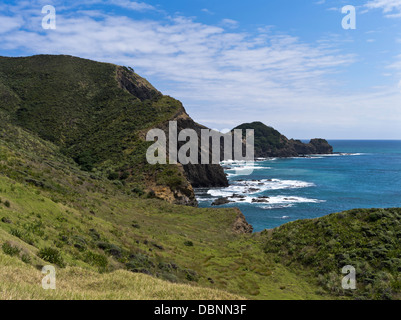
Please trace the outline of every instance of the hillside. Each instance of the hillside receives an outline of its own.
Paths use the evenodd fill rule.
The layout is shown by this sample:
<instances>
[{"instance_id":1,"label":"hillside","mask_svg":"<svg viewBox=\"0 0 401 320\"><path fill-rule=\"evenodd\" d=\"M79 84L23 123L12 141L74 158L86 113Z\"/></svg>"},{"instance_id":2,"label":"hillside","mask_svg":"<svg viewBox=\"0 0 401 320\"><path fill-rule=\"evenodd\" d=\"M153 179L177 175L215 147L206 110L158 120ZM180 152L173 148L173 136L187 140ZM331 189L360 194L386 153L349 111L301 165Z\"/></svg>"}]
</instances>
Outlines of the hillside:
<instances>
[{"instance_id":1,"label":"hillside","mask_svg":"<svg viewBox=\"0 0 401 320\"><path fill-rule=\"evenodd\" d=\"M255 157L265 158L266 157L293 157L314 154L329 154L333 153L333 148L323 139L313 139L307 144L304 143L298 140L289 139L273 128L266 125L260 122L252 122L243 124L233 129L240 129L245 131L247 129L253 129L255 136Z\"/></svg>"},{"instance_id":2,"label":"hillside","mask_svg":"<svg viewBox=\"0 0 401 320\"><path fill-rule=\"evenodd\" d=\"M235 209L201 209L185 206L180 206L133 192L129 186L83 170L71 159L61 153L59 147L9 123L2 122L0 128L0 253L13 257L6 265L0 262L0 273L8 274L13 270L20 270L21 265L32 266L39 269L46 264L54 264L62 275L73 267L77 274L89 272L93 280L93 272L103 275L97 280L102 288L111 288L107 281L120 281L123 270L146 276L145 281L150 276L169 282L222 290L243 297L257 299L295 299L319 298L315 293L316 287L310 285L264 255L262 244L256 235L244 234L247 224L240 212ZM23 276L10 280L15 286L12 292L10 282L4 283L2 288L10 290L6 297L30 297L33 282ZM150 298L155 297L155 292L151 288L143 294ZM82 295L89 289L92 280L88 280L86 289L82 287ZM176 297L180 289L172 288L171 296ZM85 297L106 297L98 292ZM45 294L33 293L34 297L46 298ZM67 297L68 292L60 292L60 297ZM224 298L228 295L216 293L218 297ZM78 292L70 298L81 297ZM69 281L75 282L74 277L68 277Z\"/></svg>"},{"instance_id":3,"label":"hillside","mask_svg":"<svg viewBox=\"0 0 401 320\"><path fill-rule=\"evenodd\" d=\"M401 299L401 245L399 240L401 236L401 209L357 209L345 212L333 214L317 219L292 222L273 230L262 232L266 238L265 251L270 254L277 254L277 260L294 270L302 270L314 278L320 286L334 295L341 296L346 296L358 299ZM341 286L341 269L349 264L356 269L357 290L343 290Z\"/></svg>"},{"instance_id":4,"label":"hillside","mask_svg":"<svg viewBox=\"0 0 401 320\"><path fill-rule=\"evenodd\" d=\"M12 58L0 57L0 115L7 121L33 133L59 147L61 152L68 157L73 159L85 170L129 185L139 193L148 192L171 202L179 204L196 205L193 189L187 178L196 183L196 170L183 170L182 166L149 166L145 158L145 151L151 143L143 141L146 133L151 128L162 127L171 120L185 121L195 126L196 125L188 115L180 102L157 91L149 82L126 67L67 56L40 55L26 58ZM204 170L217 179L198 183L202 186L224 186L228 184L221 166L207 166Z\"/></svg>"}]
</instances>

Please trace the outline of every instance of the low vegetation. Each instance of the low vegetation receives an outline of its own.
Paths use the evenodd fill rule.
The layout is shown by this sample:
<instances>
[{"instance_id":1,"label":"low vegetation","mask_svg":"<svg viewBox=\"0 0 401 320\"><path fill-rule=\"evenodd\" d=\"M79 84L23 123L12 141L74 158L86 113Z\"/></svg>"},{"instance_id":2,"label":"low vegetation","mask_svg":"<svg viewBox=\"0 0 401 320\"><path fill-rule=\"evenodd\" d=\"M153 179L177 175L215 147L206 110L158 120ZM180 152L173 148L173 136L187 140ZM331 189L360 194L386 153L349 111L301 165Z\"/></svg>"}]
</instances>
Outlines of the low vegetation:
<instances>
[{"instance_id":1,"label":"low vegetation","mask_svg":"<svg viewBox=\"0 0 401 320\"><path fill-rule=\"evenodd\" d=\"M334 214L317 219L297 221L263 233L266 238L265 251L269 254L276 254L279 261L293 270L302 270L320 286L331 294L339 297L343 296L359 299L399 299L401 286L401 246L400 242L401 234L401 209L360 209ZM341 280L345 275L340 273L343 267L348 265L353 266L356 270L357 290L342 290Z\"/></svg>"}]
</instances>

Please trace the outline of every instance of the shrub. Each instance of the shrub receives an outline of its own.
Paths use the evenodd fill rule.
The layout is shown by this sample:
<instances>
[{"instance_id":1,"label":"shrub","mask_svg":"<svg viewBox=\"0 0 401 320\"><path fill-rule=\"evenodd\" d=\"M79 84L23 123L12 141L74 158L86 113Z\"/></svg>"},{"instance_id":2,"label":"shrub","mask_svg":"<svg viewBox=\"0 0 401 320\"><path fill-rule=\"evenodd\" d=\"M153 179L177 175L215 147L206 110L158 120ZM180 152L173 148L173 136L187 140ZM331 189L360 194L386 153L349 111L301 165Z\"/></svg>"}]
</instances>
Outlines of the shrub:
<instances>
[{"instance_id":1,"label":"shrub","mask_svg":"<svg viewBox=\"0 0 401 320\"><path fill-rule=\"evenodd\" d=\"M108 179L111 180L117 180L119 178L119 174L116 172L111 172L110 174L109 172Z\"/></svg>"},{"instance_id":2,"label":"shrub","mask_svg":"<svg viewBox=\"0 0 401 320\"><path fill-rule=\"evenodd\" d=\"M74 156L74 160L79 166L80 164L81 169L85 171L92 171L93 168L95 163L97 162L97 159L88 151L86 151L82 153L75 157Z\"/></svg>"},{"instance_id":3,"label":"shrub","mask_svg":"<svg viewBox=\"0 0 401 320\"><path fill-rule=\"evenodd\" d=\"M6 242L2 245L2 249L5 254L12 256L18 255L20 251L21 250L17 247L11 245L10 243Z\"/></svg>"},{"instance_id":4,"label":"shrub","mask_svg":"<svg viewBox=\"0 0 401 320\"><path fill-rule=\"evenodd\" d=\"M102 249L103 250L107 253L111 255L116 258L120 258L122 255L122 249L119 247L113 244L111 244L104 242L98 242L97 244L98 248Z\"/></svg>"},{"instance_id":5,"label":"shrub","mask_svg":"<svg viewBox=\"0 0 401 320\"><path fill-rule=\"evenodd\" d=\"M21 260L25 263L29 264L31 261L31 259L29 255L25 253L21 256Z\"/></svg>"},{"instance_id":6,"label":"shrub","mask_svg":"<svg viewBox=\"0 0 401 320\"><path fill-rule=\"evenodd\" d=\"M154 262L150 261L148 256L141 254L134 254L130 256L130 260L126 265L127 269L134 272L142 272L141 270L145 269L147 270L154 267Z\"/></svg>"},{"instance_id":7,"label":"shrub","mask_svg":"<svg viewBox=\"0 0 401 320\"><path fill-rule=\"evenodd\" d=\"M44 260L48 262L53 263L59 266L60 267L64 267L65 265L64 261L59 251L56 249L49 247L45 247L47 248L43 248L39 251L38 256L39 257Z\"/></svg>"},{"instance_id":8,"label":"shrub","mask_svg":"<svg viewBox=\"0 0 401 320\"><path fill-rule=\"evenodd\" d=\"M4 205L8 208L10 208L11 205L9 201L7 199L4 203Z\"/></svg>"},{"instance_id":9,"label":"shrub","mask_svg":"<svg viewBox=\"0 0 401 320\"><path fill-rule=\"evenodd\" d=\"M91 251L87 251L83 260L89 264L98 268L99 272L103 272L107 271L108 261L107 257L101 254L98 254Z\"/></svg>"},{"instance_id":10,"label":"shrub","mask_svg":"<svg viewBox=\"0 0 401 320\"><path fill-rule=\"evenodd\" d=\"M137 186L135 187L134 187L131 191L139 196L141 196L145 194L144 190L141 187Z\"/></svg>"},{"instance_id":11,"label":"shrub","mask_svg":"<svg viewBox=\"0 0 401 320\"><path fill-rule=\"evenodd\" d=\"M186 273L185 278L189 281L193 282L197 282L199 279L199 277L196 272L190 269L185 270Z\"/></svg>"},{"instance_id":12,"label":"shrub","mask_svg":"<svg viewBox=\"0 0 401 320\"><path fill-rule=\"evenodd\" d=\"M185 240L184 245L190 247L194 246L193 242L191 241L186 241Z\"/></svg>"}]
</instances>

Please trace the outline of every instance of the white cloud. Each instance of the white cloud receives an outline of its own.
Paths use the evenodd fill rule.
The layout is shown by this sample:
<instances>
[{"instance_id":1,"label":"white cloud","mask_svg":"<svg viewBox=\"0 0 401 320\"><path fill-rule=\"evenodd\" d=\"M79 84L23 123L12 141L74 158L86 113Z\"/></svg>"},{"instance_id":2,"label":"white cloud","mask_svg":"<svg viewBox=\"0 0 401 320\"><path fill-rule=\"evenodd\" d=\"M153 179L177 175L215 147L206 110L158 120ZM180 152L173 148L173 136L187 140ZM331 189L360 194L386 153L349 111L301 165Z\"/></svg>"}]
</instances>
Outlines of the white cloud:
<instances>
[{"instance_id":1,"label":"white cloud","mask_svg":"<svg viewBox=\"0 0 401 320\"><path fill-rule=\"evenodd\" d=\"M201 23L185 17L166 18L162 20L135 20L128 17L96 14L84 10L77 14L66 11L57 17L57 29L47 33L40 29L40 14L34 18L28 9L29 14L19 11L25 18L24 24L32 27L28 29L10 29L0 35L3 50L19 50L28 54L68 54L96 60L131 66L140 74L146 77L165 93L183 101L190 115L197 121L216 128L232 127L246 121L260 120L281 130L289 136L294 136L303 131L303 137L314 136L356 138L355 128L379 128L386 121L386 130L399 127L401 116L397 106L400 96L399 88L378 89L367 92L345 94L333 76L355 61L355 57L339 53L335 42L330 45L326 42L306 43L295 37L277 32L270 28L260 28L252 34ZM363 129L359 129L357 134L368 135ZM401 132L398 128L396 133L401 138ZM372 131L370 138L376 137ZM19 23L15 17L15 26Z\"/></svg>"},{"instance_id":2,"label":"white cloud","mask_svg":"<svg viewBox=\"0 0 401 320\"><path fill-rule=\"evenodd\" d=\"M18 17L1 16L0 14L0 34L12 31L13 30L20 28L23 24L23 20L22 18L17 16Z\"/></svg>"},{"instance_id":3,"label":"white cloud","mask_svg":"<svg viewBox=\"0 0 401 320\"><path fill-rule=\"evenodd\" d=\"M143 2L139 2L126 0L111 0L113 1L108 1L107 0L108 4L112 4L126 9L137 11L144 11L151 10L155 10L157 9L153 6Z\"/></svg>"},{"instance_id":4,"label":"white cloud","mask_svg":"<svg viewBox=\"0 0 401 320\"><path fill-rule=\"evenodd\" d=\"M206 8L202 8L204 9L201 9L201 11L210 15L214 15L214 12L213 12Z\"/></svg>"},{"instance_id":5,"label":"white cloud","mask_svg":"<svg viewBox=\"0 0 401 320\"><path fill-rule=\"evenodd\" d=\"M385 13L386 17L393 18L401 17L401 0L370 0L364 5L369 9L382 9L383 13Z\"/></svg>"},{"instance_id":6,"label":"white cloud","mask_svg":"<svg viewBox=\"0 0 401 320\"><path fill-rule=\"evenodd\" d=\"M224 19L222 20L222 24L224 27L233 28L237 28L238 26L238 21L230 19Z\"/></svg>"}]
</instances>

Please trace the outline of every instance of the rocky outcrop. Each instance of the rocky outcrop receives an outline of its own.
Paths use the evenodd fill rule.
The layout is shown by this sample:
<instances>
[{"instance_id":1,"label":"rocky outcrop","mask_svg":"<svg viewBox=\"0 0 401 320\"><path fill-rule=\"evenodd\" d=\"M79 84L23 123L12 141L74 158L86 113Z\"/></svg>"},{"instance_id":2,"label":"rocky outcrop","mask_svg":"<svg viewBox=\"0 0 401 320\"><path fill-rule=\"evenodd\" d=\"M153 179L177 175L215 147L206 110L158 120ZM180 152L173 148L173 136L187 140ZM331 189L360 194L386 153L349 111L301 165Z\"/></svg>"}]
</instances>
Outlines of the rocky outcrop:
<instances>
[{"instance_id":1,"label":"rocky outcrop","mask_svg":"<svg viewBox=\"0 0 401 320\"><path fill-rule=\"evenodd\" d=\"M216 199L212 204L212 206L218 206L230 203L231 202L233 201L228 200L228 198L227 197L223 197L223 198Z\"/></svg>"},{"instance_id":2,"label":"rocky outcrop","mask_svg":"<svg viewBox=\"0 0 401 320\"><path fill-rule=\"evenodd\" d=\"M201 142L200 138L202 129L208 129L208 128L195 122L186 112L184 107L182 106L180 110L170 121L177 121L177 128L178 132L184 129L193 129L197 133L199 149L198 156L199 164L188 164L182 166L188 180L194 188L206 187L225 187L229 186L227 177L222 167L218 164L201 164ZM166 122L160 127L166 134L168 145L168 139L169 123ZM185 144L185 142L178 142L178 148Z\"/></svg>"},{"instance_id":3,"label":"rocky outcrop","mask_svg":"<svg viewBox=\"0 0 401 320\"><path fill-rule=\"evenodd\" d=\"M233 129L242 129L244 133L246 129L253 129L255 134L255 158L280 157L292 157L303 156L313 154L333 154L333 148L325 139L313 139L307 144L299 140L289 139L273 128L266 125L260 122L254 122L243 124Z\"/></svg>"},{"instance_id":4,"label":"rocky outcrop","mask_svg":"<svg viewBox=\"0 0 401 320\"><path fill-rule=\"evenodd\" d=\"M234 223L233 226L233 232L237 234L249 234L253 232L253 228L246 220L242 212L237 208L234 209L236 209L238 213Z\"/></svg>"},{"instance_id":5,"label":"rocky outcrop","mask_svg":"<svg viewBox=\"0 0 401 320\"><path fill-rule=\"evenodd\" d=\"M312 139L309 144L313 146L315 149L315 154L332 154L333 152L333 147L324 139Z\"/></svg>"},{"instance_id":6,"label":"rocky outcrop","mask_svg":"<svg viewBox=\"0 0 401 320\"><path fill-rule=\"evenodd\" d=\"M119 87L127 91L142 101L149 99L155 99L156 97L160 97L163 95L155 88L145 79L136 74L133 70L129 70L128 68L120 66L116 66L116 78L118 82Z\"/></svg>"},{"instance_id":7,"label":"rocky outcrop","mask_svg":"<svg viewBox=\"0 0 401 320\"><path fill-rule=\"evenodd\" d=\"M326 140L322 139L313 139L307 144L300 142L302 141L296 140L290 140L290 143L293 144L294 148L298 155L322 154L332 154L333 152L333 148Z\"/></svg>"}]
</instances>

